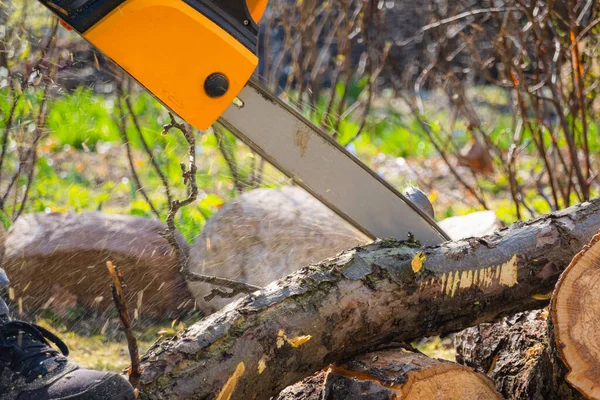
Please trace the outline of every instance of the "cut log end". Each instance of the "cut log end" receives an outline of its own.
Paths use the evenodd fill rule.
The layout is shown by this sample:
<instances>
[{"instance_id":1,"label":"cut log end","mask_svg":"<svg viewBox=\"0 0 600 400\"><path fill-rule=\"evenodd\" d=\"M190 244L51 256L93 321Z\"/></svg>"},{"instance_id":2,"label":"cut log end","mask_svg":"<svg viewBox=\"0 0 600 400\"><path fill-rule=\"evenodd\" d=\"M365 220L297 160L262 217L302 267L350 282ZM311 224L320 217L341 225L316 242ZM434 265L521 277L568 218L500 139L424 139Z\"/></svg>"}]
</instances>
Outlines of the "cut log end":
<instances>
[{"instance_id":1,"label":"cut log end","mask_svg":"<svg viewBox=\"0 0 600 400\"><path fill-rule=\"evenodd\" d=\"M600 387L597 383L600 377L600 290L600 232L592 240L573 260L561 276L554 292L551 303L551 312L553 328L553 334L560 357L569 370L566 378L569 383L588 398L600 398Z\"/></svg>"},{"instance_id":2,"label":"cut log end","mask_svg":"<svg viewBox=\"0 0 600 400\"><path fill-rule=\"evenodd\" d=\"M282 400L296 399L301 392L302 398L311 399L327 398L333 400L357 400L394 399L398 398L410 400L433 399L501 399L492 382L486 377L473 371L469 368L448 362L429 358L421 354L399 349L390 349L362 355L343 365L334 366L284 390L277 399Z\"/></svg>"},{"instance_id":3,"label":"cut log end","mask_svg":"<svg viewBox=\"0 0 600 400\"><path fill-rule=\"evenodd\" d=\"M458 366L446 364L432 367L420 372L413 373L408 383L402 388L401 393L406 395L402 398L417 400L422 400L435 398L440 399L498 399L502 398L490 383L480 375L466 368L462 368Z\"/></svg>"}]
</instances>

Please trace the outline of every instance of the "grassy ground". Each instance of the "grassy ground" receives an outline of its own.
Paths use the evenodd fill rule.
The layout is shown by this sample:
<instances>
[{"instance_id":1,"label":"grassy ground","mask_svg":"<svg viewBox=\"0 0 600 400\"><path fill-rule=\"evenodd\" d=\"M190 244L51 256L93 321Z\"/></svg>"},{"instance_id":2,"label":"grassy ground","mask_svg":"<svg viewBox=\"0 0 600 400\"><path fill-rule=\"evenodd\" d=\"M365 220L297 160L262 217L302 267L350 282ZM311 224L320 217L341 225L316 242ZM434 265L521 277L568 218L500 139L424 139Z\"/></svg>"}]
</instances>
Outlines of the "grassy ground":
<instances>
[{"instance_id":1,"label":"grassy ground","mask_svg":"<svg viewBox=\"0 0 600 400\"><path fill-rule=\"evenodd\" d=\"M417 349L425 354L430 357L443 359L451 361L456 361L456 353L452 337L442 337L437 336L435 337L427 338L417 342L413 344Z\"/></svg>"},{"instance_id":2,"label":"grassy ground","mask_svg":"<svg viewBox=\"0 0 600 400\"><path fill-rule=\"evenodd\" d=\"M54 317L48 318L37 318L36 323L58 334L61 339L66 343L70 350L70 357L81 366L97 370L119 372L129 367L130 359L127 342L124 334L121 329L120 322L115 318L107 318L85 317L74 320L66 320ZM183 328L183 324L155 323L144 321L135 321L134 330L138 343L140 354L144 354L158 339L164 336L171 336Z\"/></svg>"},{"instance_id":3,"label":"grassy ground","mask_svg":"<svg viewBox=\"0 0 600 400\"><path fill-rule=\"evenodd\" d=\"M60 334L62 339L67 345L71 352L70 357L81 366L97 370L119 372L129 367L130 361L127 344L124 340L119 341L100 335L89 336L78 334L72 331L63 330ZM148 350L152 342L140 341L139 346L142 353ZM56 329L52 325L46 324L49 328Z\"/></svg>"}]
</instances>

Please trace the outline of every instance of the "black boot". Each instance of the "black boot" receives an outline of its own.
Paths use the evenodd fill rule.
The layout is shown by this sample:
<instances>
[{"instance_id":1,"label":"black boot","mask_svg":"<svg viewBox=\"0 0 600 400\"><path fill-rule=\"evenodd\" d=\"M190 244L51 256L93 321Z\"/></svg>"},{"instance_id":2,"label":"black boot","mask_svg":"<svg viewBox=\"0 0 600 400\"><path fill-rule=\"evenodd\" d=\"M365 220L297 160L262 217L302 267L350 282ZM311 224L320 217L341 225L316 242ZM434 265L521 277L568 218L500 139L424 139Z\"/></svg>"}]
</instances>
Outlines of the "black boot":
<instances>
[{"instance_id":1,"label":"black boot","mask_svg":"<svg viewBox=\"0 0 600 400\"><path fill-rule=\"evenodd\" d=\"M125 400L134 399L133 389L126 379L116 373L92 371L79 367L68 359L68 348L60 339L47 330L37 325L8 319L6 315L0 315L0 400L49 400L53 399L84 400ZM60 350L61 354L50 346L49 342L54 343Z\"/></svg>"}]
</instances>

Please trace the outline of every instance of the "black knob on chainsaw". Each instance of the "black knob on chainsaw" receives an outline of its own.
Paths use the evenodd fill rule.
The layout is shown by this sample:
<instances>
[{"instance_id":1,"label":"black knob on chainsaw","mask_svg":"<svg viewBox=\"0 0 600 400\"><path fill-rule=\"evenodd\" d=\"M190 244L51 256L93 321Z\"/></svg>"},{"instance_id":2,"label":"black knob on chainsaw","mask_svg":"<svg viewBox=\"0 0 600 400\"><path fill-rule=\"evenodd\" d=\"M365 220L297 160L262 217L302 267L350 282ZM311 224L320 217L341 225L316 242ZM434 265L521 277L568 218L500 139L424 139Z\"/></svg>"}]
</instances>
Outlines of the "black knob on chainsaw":
<instances>
[{"instance_id":1,"label":"black knob on chainsaw","mask_svg":"<svg viewBox=\"0 0 600 400\"><path fill-rule=\"evenodd\" d=\"M217 98L222 96L228 91L229 87L229 82L226 76L220 73L213 73L206 78L204 85L204 89L207 95L212 98Z\"/></svg>"}]
</instances>

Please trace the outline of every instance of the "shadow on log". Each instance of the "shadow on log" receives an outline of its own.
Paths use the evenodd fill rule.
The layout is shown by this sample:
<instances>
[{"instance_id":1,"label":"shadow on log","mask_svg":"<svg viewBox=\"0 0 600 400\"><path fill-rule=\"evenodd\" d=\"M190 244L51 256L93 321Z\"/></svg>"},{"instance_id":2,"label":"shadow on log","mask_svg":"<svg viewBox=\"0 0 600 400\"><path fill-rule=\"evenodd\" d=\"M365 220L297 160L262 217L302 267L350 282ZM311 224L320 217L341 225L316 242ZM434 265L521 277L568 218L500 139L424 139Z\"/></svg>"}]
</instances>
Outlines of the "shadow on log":
<instances>
[{"instance_id":1,"label":"shadow on log","mask_svg":"<svg viewBox=\"0 0 600 400\"><path fill-rule=\"evenodd\" d=\"M537 296L552 290L561 272L581 248L589 242L600 226L600 200L595 200L525 223L521 222L482 238L467 239L427 248L410 241L385 240L346 252L336 257L308 267L230 305L193 325L173 338L158 343L143 357L141 388L143 398L214 398L237 369L246 371L239 376L231 399L267 398L331 363L363 353L391 340L403 341L460 330L484 322L494 321L501 316L545 306L549 302ZM282 334L288 338L309 338L297 347L281 339Z\"/></svg>"}]
</instances>

